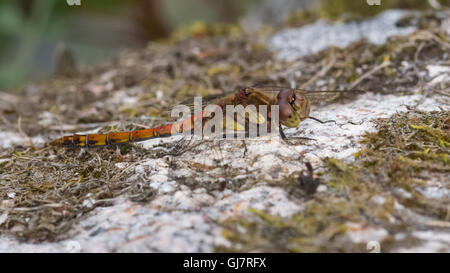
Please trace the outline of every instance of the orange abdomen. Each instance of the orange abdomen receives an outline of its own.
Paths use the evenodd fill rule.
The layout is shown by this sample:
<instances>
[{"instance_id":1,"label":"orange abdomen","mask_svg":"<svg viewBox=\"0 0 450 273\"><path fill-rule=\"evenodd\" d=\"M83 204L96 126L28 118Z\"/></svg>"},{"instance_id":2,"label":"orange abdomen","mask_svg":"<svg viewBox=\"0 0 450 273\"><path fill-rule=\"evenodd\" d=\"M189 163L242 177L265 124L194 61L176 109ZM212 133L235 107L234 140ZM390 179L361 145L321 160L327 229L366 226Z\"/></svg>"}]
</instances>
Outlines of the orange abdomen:
<instances>
[{"instance_id":1,"label":"orange abdomen","mask_svg":"<svg viewBox=\"0 0 450 273\"><path fill-rule=\"evenodd\" d=\"M188 119L178 122L147 129L124 132L111 132L107 134L90 134L84 135L76 134L69 136L65 136L50 143L55 146L70 147L76 146L77 147L98 147L108 145L113 145L131 142L137 142L159 137L166 137L183 132L190 131L194 128L194 121L197 119L203 121L204 112L200 112L199 114L195 115Z\"/></svg>"}]
</instances>

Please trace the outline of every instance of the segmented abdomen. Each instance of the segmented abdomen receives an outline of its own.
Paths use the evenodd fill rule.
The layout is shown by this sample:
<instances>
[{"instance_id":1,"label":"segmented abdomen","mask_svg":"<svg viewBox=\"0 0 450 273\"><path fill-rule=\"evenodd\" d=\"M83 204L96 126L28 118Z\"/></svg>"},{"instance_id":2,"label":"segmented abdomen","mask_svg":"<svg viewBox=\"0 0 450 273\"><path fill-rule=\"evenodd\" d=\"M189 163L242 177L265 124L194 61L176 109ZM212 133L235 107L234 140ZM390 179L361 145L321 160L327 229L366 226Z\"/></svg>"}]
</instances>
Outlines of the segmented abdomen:
<instances>
[{"instance_id":1,"label":"segmented abdomen","mask_svg":"<svg viewBox=\"0 0 450 273\"><path fill-rule=\"evenodd\" d=\"M175 123L169 124L147 129L123 132L111 132L107 134L89 134L85 135L77 134L62 137L50 143L55 146L70 147L76 146L77 147L95 147L119 144L129 142L135 142L147 140L153 138L166 137L186 131L191 131L194 127L194 120L198 118L203 118L205 113L203 112L193 116L189 119Z\"/></svg>"}]
</instances>

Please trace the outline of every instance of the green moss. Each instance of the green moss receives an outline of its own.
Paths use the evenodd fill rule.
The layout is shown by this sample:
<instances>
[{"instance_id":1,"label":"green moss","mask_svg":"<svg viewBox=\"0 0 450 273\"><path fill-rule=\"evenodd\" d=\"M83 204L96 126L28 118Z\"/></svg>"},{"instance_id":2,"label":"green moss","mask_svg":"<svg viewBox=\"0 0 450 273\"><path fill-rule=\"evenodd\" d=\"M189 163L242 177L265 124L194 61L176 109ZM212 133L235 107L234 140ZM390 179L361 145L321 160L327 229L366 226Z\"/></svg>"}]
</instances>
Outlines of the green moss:
<instances>
[{"instance_id":1,"label":"green moss","mask_svg":"<svg viewBox=\"0 0 450 273\"><path fill-rule=\"evenodd\" d=\"M291 13L288 16L285 22L285 26L288 27L300 27L306 24L311 23L318 19L319 18L319 14L317 12L308 10L296 10Z\"/></svg>"},{"instance_id":2,"label":"green moss","mask_svg":"<svg viewBox=\"0 0 450 273\"><path fill-rule=\"evenodd\" d=\"M322 17L330 18L334 20L337 19L342 18L343 15L349 16L353 19L356 18L362 19L368 17L373 16L385 10L390 9L398 8L409 9L417 9L424 10L430 7L429 6L426 1L416 0L393 0L385 1L381 0L381 5L370 5L365 1L339 0L323 0L319 11Z\"/></svg>"},{"instance_id":3,"label":"green moss","mask_svg":"<svg viewBox=\"0 0 450 273\"><path fill-rule=\"evenodd\" d=\"M171 35L169 41L175 41L190 38L214 37L217 36L226 36L231 38L235 37L239 37L243 33L239 25L235 24L225 24L221 23L209 24L205 22L201 21L196 21L189 25L185 25L180 27L175 31Z\"/></svg>"},{"instance_id":4,"label":"green moss","mask_svg":"<svg viewBox=\"0 0 450 273\"><path fill-rule=\"evenodd\" d=\"M271 215L267 214L260 210L258 210L254 208L249 208L249 212L253 213L257 215L266 222L277 228L287 228L288 226L284 221L280 221L280 219Z\"/></svg>"},{"instance_id":5,"label":"green moss","mask_svg":"<svg viewBox=\"0 0 450 273\"><path fill-rule=\"evenodd\" d=\"M418 125L410 124L411 128L424 132L429 136L435 141L437 142L439 146L444 147L450 147L450 135L443 131L439 129L432 128L428 126L422 125ZM430 149L428 148L426 149L427 153L428 153Z\"/></svg>"}]
</instances>

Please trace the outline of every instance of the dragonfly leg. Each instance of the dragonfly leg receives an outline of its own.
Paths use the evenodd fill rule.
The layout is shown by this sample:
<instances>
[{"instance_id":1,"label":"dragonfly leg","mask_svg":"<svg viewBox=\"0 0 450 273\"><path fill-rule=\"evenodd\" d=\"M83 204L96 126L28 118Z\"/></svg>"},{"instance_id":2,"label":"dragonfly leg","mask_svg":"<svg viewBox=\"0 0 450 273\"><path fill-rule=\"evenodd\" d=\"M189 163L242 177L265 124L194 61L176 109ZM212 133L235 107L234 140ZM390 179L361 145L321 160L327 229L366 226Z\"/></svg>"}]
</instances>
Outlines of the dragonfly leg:
<instances>
[{"instance_id":1,"label":"dragonfly leg","mask_svg":"<svg viewBox=\"0 0 450 273\"><path fill-rule=\"evenodd\" d=\"M291 137L288 139L283 130L281 126L281 124L280 123L279 130L281 138L289 144L291 145L293 144L288 141L291 140L308 140L315 141L316 139L305 137Z\"/></svg>"},{"instance_id":2,"label":"dragonfly leg","mask_svg":"<svg viewBox=\"0 0 450 273\"><path fill-rule=\"evenodd\" d=\"M322 121L316 118L309 116L308 118L312 119L322 124L328 123L330 122L334 122L336 125L336 121L334 120L332 120Z\"/></svg>"},{"instance_id":3,"label":"dragonfly leg","mask_svg":"<svg viewBox=\"0 0 450 273\"><path fill-rule=\"evenodd\" d=\"M286 139L287 139L286 135L285 135L283 130L281 126L281 123L279 126L279 130L281 138L285 140Z\"/></svg>"}]
</instances>

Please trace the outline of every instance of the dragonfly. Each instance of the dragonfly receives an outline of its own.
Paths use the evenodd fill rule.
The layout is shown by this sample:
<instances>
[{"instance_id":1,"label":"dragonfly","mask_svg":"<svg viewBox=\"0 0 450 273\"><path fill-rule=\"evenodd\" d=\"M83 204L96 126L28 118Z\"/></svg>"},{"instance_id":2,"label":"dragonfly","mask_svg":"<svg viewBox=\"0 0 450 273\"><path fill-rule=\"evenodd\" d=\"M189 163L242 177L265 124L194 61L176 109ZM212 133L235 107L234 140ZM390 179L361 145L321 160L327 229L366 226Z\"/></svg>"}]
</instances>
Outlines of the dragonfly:
<instances>
[{"instance_id":1,"label":"dragonfly","mask_svg":"<svg viewBox=\"0 0 450 273\"><path fill-rule=\"evenodd\" d=\"M299 126L301 122L309 118L324 123L318 119L310 116L311 103L329 98L331 94L338 94L344 92L365 92L361 90L340 90L319 91L280 87L261 87L256 86L239 88L235 91L223 94L206 96L203 100L208 104L217 105L220 109L225 110L227 105L236 106L241 105L245 107L249 105L253 105L257 108L263 104L270 110L272 105L278 105L279 112L278 117L279 122L278 126L281 137L287 139L281 127L295 128ZM138 142L156 138L168 137L177 134L194 131L196 124L202 126L212 118L211 112L202 110L185 119L156 127L138 130L119 132L111 132L104 134L76 134L64 136L51 142L51 145L65 147L96 147L121 144L132 142ZM251 119L250 115L245 116L244 124L239 124L235 116L234 123L230 126L230 122L224 122L224 127L237 131L245 131L251 122L260 124L267 121L257 113ZM272 114L269 110L267 114L269 121ZM192 102L184 102L193 108Z\"/></svg>"}]
</instances>

